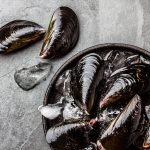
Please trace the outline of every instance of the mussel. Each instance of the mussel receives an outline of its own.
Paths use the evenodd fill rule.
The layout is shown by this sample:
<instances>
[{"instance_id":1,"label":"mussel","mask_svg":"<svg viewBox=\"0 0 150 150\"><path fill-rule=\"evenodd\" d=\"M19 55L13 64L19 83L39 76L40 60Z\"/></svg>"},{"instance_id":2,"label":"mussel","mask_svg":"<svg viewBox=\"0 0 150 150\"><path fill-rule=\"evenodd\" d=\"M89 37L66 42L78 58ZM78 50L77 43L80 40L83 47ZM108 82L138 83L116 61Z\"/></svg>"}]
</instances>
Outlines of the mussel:
<instances>
[{"instance_id":1,"label":"mussel","mask_svg":"<svg viewBox=\"0 0 150 150\"><path fill-rule=\"evenodd\" d=\"M78 19L76 15L73 10L67 7L61 7L57 9L56 10L53 15L50 22L45 38L43 42L42 48L40 53L40 57L43 58L54 58L59 57L64 55L70 51L74 48L78 40L79 36L79 26Z\"/></svg>"},{"instance_id":2,"label":"mussel","mask_svg":"<svg viewBox=\"0 0 150 150\"><path fill-rule=\"evenodd\" d=\"M146 108L146 113L148 117L149 121L148 122L148 129L146 134L145 135L143 146L145 149L150 149L150 104L144 108Z\"/></svg>"},{"instance_id":3,"label":"mussel","mask_svg":"<svg viewBox=\"0 0 150 150\"><path fill-rule=\"evenodd\" d=\"M125 53L120 51L115 50L111 50L113 51L110 51L106 54L104 58L105 64L105 78L108 78L114 70L114 69L118 69L123 67L125 65L125 61L123 61L127 58L126 57Z\"/></svg>"},{"instance_id":4,"label":"mussel","mask_svg":"<svg viewBox=\"0 0 150 150\"><path fill-rule=\"evenodd\" d=\"M101 80L102 80L104 71L104 64L102 59L98 54L94 53L91 53L87 55L80 59L76 66L74 68L72 72L72 87L73 97L74 97L77 104L84 110L89 113L90 113L91 110L94 103L96 89Z\"/></svg>"},{"instance_id":5,"label":"mussel","mask_svg":"<svg viewBox=\"0 0 150 150\"><path fill-rule=\"evenodd\" d=\"M149 91L150 80L149 75L150 77L150 66L145 64L134 64L127 67L122 68L117 70L113 73L112 74L106 83L106 87L104 91L104 93L101 97L100 103L100 107L101 109L106 107L114 102L115 102L121 99L124 100L128 100L132 97L137 93L138 94L145 93Z\"/></svg>"},{"instance_id":6,"label":"mussel","mask_svg":"<svg viewBox=\"0 0 150 150\"><path fill-rule=\"evenodd\" d=\"M150 149L150 121L149 124L149 129L146 134L145 139L143 146L143 148L148 149Z\"/></svg>"},{"instance_id":7,"label":"mussel","mask_svg":"<svg viewBox=\"0 0 150 150\"><path fill-rule=\"evenodd\" d=\"M108 106L104 109L101 110L101 109L98 110L97 115L97 124L99 132L99 136L101 136L105 131L110 124L123 110L127 104L128 103L123 103L123 102L121 103L113 103L113 104Z\"/></svg>"},{"instance_id":8,"label":"mussel","mask_svg":"<svg viewBox=\"0 0 150 150\"><path fill-rule=\"evenodd\" d=\"M135 142L139 135L138 135L137 131L141 117L142 111L142 106L140 97L137 95L135 95L121 113L115 118L107 129L102 135L100 138L100 141L103 147L107 150L122 150L126 149L132 144Z\"/></svg>"},{"instance_id":9,"label":"mussel","mask_svg":"<svg viewBox=\"0 0 150 150\"><path fill-rule=\"evenodd\" d=\"M127 58L125 61L127 66L128 65L140 63L146 64L150 65L150 62L147 57L145 57L141 55L132 55L128 57Z\"/></svg>"},{"instance_id":10,"label":"mussel","mask_svg":"<svg viewBox=\"0 0 150 150\"><path fill-rule=\"evenodd\" d=\"M84 123L80 122L82 123L76 123L66 124L62 126L57 126L49 129L46 135L46 137L47 141L54 150L79 150L84 148L88 146L90 143L88 136L89 131L90 133L91 128L88 123Z\"/></svg>"},{"instance_id":11,"label":"mussel","mask_svg":"<svg viewBox=\"0 0 150 150\"><path fill-rule=\"evenodd\" d=\"M14 51L29 45L38 40L42 38L45 33L45 29L41 26L36 23L30 21L22 20L15 20L8 23L2 27L0 29L0 52L7 53Z\"/></svg>"}]
</instances>

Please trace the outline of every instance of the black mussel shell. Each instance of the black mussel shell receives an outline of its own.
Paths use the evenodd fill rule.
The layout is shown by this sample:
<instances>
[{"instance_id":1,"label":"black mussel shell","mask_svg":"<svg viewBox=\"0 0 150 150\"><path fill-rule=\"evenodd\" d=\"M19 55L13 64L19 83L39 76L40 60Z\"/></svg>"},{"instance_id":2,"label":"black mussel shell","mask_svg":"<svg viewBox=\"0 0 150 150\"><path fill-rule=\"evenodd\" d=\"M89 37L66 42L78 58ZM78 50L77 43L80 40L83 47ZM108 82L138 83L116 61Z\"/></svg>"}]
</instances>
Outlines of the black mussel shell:
<instances>
[{"instance_id":1,"label":"black mussel shell","mask_svg":"<svg viewBox=\"0 0 150 150\"><path fill-rule=\"evenodd\" d=\"M0 52L7 53L14 51L29 45L42 38L45 33L45 29L41 26L36 23L30 21L22 20L16 20L12 21L0 28Z\"/></svg>"},{"instance_id":2,"label":"black mussel shell","mask_svg":"<svg viewBox=\"0 0 150 150\"><path fill-rule=\"evenodd\" d=\"M134 64L117 70L111 75L111 76L106 83L104 93L101 97L100 103L100 107L101 109L106 107L114 102L115 102L121 99L126 100L128 100L132 98L136 93L139 94L144 93L149 91L150 80L149 75L150 77L150 66L145 64Z\"/></svg>"},{"instance_id":3,"label":"black mussel shell","mask_svg":"<svg viewBox=\"0 0 150 150\"><path fill-rule=\"evenodd\" d=\"M149 128L146 134L143 146L144 149L150 149L150 121L148 125L149 125Z\"/></svg>"},{"instance_id":4,"label":"black mussel shell","mask_svg":"<svg viewBox=\"0 0 150 150\"><path fill-rule=\"evenodd\" d=\"M61 7L57 9L56 10L52 17L46 34L42 47L40 54L41 58L53 58L60 57L64 55L70 51L74 48L78 40L79 36L79 26L78 19L76 15L73 10L67 7Z\"/></svg>"},{"instance_id":5,"label":"black mussel shell","mask_svg":"<svg viewBox=\"0 0 150 150\"><path fill-rule=\"evenodd\" d=\"M133 143L131 147L133 146L137 149L142 149L143 146L143 148L146 147L148 148L148 143L149 145L149 149L150 147L150 143L147 141L149 141L147 136L148 136L149 121L149 120L146 113L144 112L146 111L143 111L145 109L142 109L142 114L140 120L138 127L134 134L136 138L137 137L138 137L137 140Z\"/></svg>"},{"instance_id":6,"label":"black mussel shell","mask_svg":"<svg viewBox=\"0 0 150 150\"><path fill-rule=\"evenodd\" d=\"M121 113L127 104L127 102L119 101L115 103L112 103L114 104L108 106L103 110L99 110L97 117L98 121L97 124L98 122L98 129L97 131L99 134L100 137L106 130L110 124L118 115L119 114ZM142 147L144 136L145 138L145 134L147 130L148 123L148 119L146 114L144 110L146 109L142 109L142 113L140 121L138 128L136 132L139 137L138 140L127 150L132 149L138 149ZM142 103L143 105L143 101L142 99Z\"/></svg>"},{"instance_id":7,"label":"black mussel shell","mask_svg":"<svg viewBox=\"0 0 150 150\"><path fill-rule=\"evenodd\" d=\"M142 110L141 100L139 96L137 95L135 95L121 113L115 118L107 129L103 134L100 139L100 141L103 147L107 150L123 150L128 148L131 144L135 142L135 141L138 137L136 131L138 128L141 116Z\"/></svg>"},{"instance_id":8,"label":"black mussel shell","mask_svg":"<svg viewBox=\"0 0 150 150\"><path fill-rule=\"evenodd\" d=\"M84 123L72 123L70 124L66 124L62 126L56 126L49 129L46 135L46 137L47 141L54 150L77 150L82 149L88 146L90 143L88 136L88 132L92 129L91 128L88 124Z\"/></svg>"},{"instance_id":9,"label":"black mussel shell","mask_svg":"<svg viewBox=\"0 0 150 150\"><path fill-rule=\"evenodd\" d=\"M114 70L121 68L124 66L125 66L125 64L126 56L124 52L115 50L112 50L110 51L106 54L104 58L105 64L105 71L104 75L106 79L107 78L111 75Z\"/></svg>"},{"instance_id":10,"label":"black mussel shell","mask_svg":"<svg viewBox=\"0 0 150 150\"><path fill-rule=\"evenodd\" d=\"M105 131L113 120L120 114L128 103L125 103L121 102L123 103L116 102L118 103L113 103L113 104L108 106L104 109L100 110L102 109L98 110L97 117L98 130L97 130L99 134L100 137Z\"/></svg>"},{"instance_id":11,"label":"black mussel shell","mask_svg":"<svg viewBox=\"0 0 150 150\"><path fill-rule=\"evenodd\" d=\"M92 54L89 54L80 59L78 63L74 68L72 72L72 90L73 96L78 105L80 105L83 109L89 113L93 106L95 100L95 96L96 88L102 79L103 78L104 68L104 63L102 59L99 55L95 53L90 53Z\"/></svg>"}]
</instances>

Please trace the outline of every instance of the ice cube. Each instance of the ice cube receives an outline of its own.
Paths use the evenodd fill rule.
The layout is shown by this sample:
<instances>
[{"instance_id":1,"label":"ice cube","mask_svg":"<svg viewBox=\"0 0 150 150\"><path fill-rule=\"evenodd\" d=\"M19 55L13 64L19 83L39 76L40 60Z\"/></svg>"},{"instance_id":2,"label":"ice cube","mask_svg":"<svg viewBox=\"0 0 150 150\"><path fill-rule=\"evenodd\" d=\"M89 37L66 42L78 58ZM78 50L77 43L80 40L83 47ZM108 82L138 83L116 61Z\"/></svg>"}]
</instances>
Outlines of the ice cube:
<instances>
[{"instance_id":1,"label":"ice cube","mask_svg":"<svg viewBox=\"0 0 150 150\"><path fill-rule=\"evenodd\" d=\"M19 70L16 71L14 75L14 78L16 82L21 88L25 90L29 90L33 88L37 85L42 81L45 80L50 73L51 68L51 64L48 62L39 62L38 64L27 68L23 68Z\"/></svg>"},{"instance_id":2,"label":"ice cube","mask_svg":"<svg viewBox=\"0 0 150 150\"><path fill-rule=\"evenodd\" d=\"M62 94L62 96L66 97L70 97L71 93L71 84L70 86L71 82L71 70L67 70L64 72L63 73L58 79L56 82L55 87L57 91L61 94Z\"/></svg>"}]
</instances>

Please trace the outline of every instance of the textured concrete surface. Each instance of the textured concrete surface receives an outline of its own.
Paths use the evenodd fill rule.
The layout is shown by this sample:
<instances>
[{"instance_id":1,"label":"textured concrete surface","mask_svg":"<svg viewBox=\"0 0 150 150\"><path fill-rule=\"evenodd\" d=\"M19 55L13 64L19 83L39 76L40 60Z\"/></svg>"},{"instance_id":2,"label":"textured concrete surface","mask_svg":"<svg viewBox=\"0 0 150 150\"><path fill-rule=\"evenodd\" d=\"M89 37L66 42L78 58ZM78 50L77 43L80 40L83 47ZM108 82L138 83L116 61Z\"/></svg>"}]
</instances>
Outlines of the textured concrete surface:
<instances>
[{"instance_id":1,"label":"textured concrete surface","mask_svg":"<svg viewBox=\"0 0 150 150\"><path fill-rule=\"evenodd\" d=\"M88 47L102 43L111 43L115 42L120 43L125 43L135 45L146 49L150 49L150 0L86 0L10 0L0 0L0 26L1 26L10 21L17 19L25 19L37 22L47 28L50 19L55 9L62 5L71 7L77 14L80 22L80 38L78 44L71 53L62 59L53 61L53 68L51 74L48 79L32 90L28 91L29 92L24 91L17 86L13 78L15 70L22 68L22 67L34 64L39 60L38 55L42 41L31 46L31 47L7 56L0 55L0 126L0 150L49 150L49 146L46 143L42 127L41 116L37 109L42 103L45 92L49 82L53 75L62 64L65 61L74 54Z\"/></svg>"}]
</instances>

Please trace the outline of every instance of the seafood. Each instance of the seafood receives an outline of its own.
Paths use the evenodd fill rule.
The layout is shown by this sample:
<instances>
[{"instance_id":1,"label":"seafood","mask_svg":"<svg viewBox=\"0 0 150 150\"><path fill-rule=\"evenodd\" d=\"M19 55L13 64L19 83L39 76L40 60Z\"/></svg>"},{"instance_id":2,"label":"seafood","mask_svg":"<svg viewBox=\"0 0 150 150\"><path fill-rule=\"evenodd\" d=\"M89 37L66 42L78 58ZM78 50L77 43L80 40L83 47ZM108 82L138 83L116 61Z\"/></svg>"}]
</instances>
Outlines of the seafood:
<instances>
[{"instance_id":1,"label":"seafood","mask_svg":"<svg viewBox=\"0 0 150 150\"><path fill-rule=\"evenodd\" d=\"M14 51L29 45L38 40L42 38L45 33L45 29L41 26L36 23L30 21L22 20L15 20L8 23L2 27L0 29L0 52L5 53L13 52Z\"/></svg>"},{"instance_id":2,"label":"seafood","mask_svg":"<svg viewBox=\"0 0 150 150\"><path fill-rule=\"evenodd\" d=\"M122 68L125 64L124 58L125 60L126 58L126 57L124 52L120 52L116 50L115 51L111 50L113 51L108 52L104 58L105 64L105 78L108 78L114 70L114 68L117 69Z\"/></svg>"},{"instance_id":3,"label":"seafood","mask_svg":"<svg viewBox=\"0 0 150 150\"><path fill-rule=\"evenodd\" d=\"M98 112L98 123L99 129L96 131L99 131L99 136L102 136L104 133L108 128L112 121L116 119L114 118L118 118L116 117L121 114L121 113L124 109L126 106L126 102L122 103L114 103L108 106L103 110L100 110L99 114ZM145 135L147 131L148 123L148 119L146 114L144 110L144 108L142 105L141 113L141 117L137 128L136 133L133 133L137 135L135 136L139 136L137 140L135 140L134 145L131 146L135 148L136 148L140 147L143 143L143 138ZM141 98L137 95L133 97L135 98L133 99L139 99ZM120 134L123 132L119 131L117 131L121 133ZM125 116L121 117L124 118L124 117ZM114 136L116 136L115 134ZM143 105L143 102L142 103Z\"/></svg>"},{"instance_id":4,"label":"seafood","mask_svg":"<svg viewBox=\"0 0 150 150\"><path fill-rule=\"evenodd\" d=\"M141 149L144 142L144 139L149 127L149 120L146 113L145 114L145 110L143 106L142 105L141 117L139 123L139 124L136 131L134 132L133 137L134 139L134 135L136 137L136 141L133 143L131 147L134 147L136 149ZM130 140L132 140L131 138Z\"/></svg>"},{"instance_id":5,"label":"seafood","mask_svg":"<svg viewBox=\"0 0 150 150\"><path fill-rule=\"evenodd\" d=\"M149 77L150 75L150 66L145 64L135 64L116 70L111 76L106 83L106 88L104 92L105 92L100 101L100 108L102 109L115 102L121 99L124 100L128 100L132 97L137 93L139 94L142 93L148 92L150 83Z\"/></svg>"},{"instance_id":6,"label":"seafood","mask_svg":"<svg viewBox=\"0 0 150 150\"><path fill-rule=\"evenodd\" d=\"M103 134L112 121L122 112L124 108L127 104L125 103L115 103L111 105L110 105L103 110L99 110L97 116L98 121L99 135L100 136Z\"/></svg>"},{"instance_id":7,"label":"seafood","mask_svg":"<svg viewBox=\"0 0 150 150\"><path fill-rule=\"evenodd\" d=\"M134 64L141 63L150 65L150 61L148 59L141 55L132 55L128 57L127 57L126 61L126 65Z\"/></svg>"},{"instance_id":8,"label":"seafood","mask_svg":"<svg viewBox=\"0 0 150 150\"><path fill-rule=\"evenodd\" d=\"M66 124L62 126L53 127L49 129L46 135L46 137L47 141L54 150L73 150L82 149L86 147L90 144L88 137L88 132L90 132L91 128L88 124L84 123L73 123L71 124ZM77 134L74 134L75 133Z\"/></svg>"},{"instance_id":9,"label":"seafood","mask_svg":"<svg viewBox=\"0 0 150 150\"><path fill-rule=\"evenodd\" d=\"M57 9L56 10L52 17L49 25L48 30L45 36L41 50L40 55L41 58L54 58L62 56L66 54L74 48L78 40L79 36L79 26L78 19L76 15L73 10L67 7L61 7Z\"/></svg>"},{"instance_id":10,"label":"seafood","mask_svg":"<svg viewBox=\"0 0 150 150\"><path fill-rule=\"evenodd\" d=\"M149 123L149 130L147 132L143 146L143 148L148 149L150 149L150 121Z\"/></svg>"},{"instance_id":11,"label":"seafood","mask_svg":"<svg viewBox=\"0 0 150 150\"><path fill-rule=\"evenodd\" d=\"M103 59L98 53L90 53L80 56L76 64L71 63L67 69L65 68L63 71L59 72L59 76L55 79L52 91L48 97L50 99L46 106L40 106L39 110L46 119L47 126L45 126L46 138L52 149L57 150L135 150L143 150L150 149L149 142L149 121L150 117L149 115L150 109L149 105L150 91L150 72L149 59L143 55L136 55L130 52L120 52L116 49L114 50L106 51L106 56L102 55Z\"/></svg>"},{"instance_id":12,"label":"seafood","mask_svg":"<svg viewBox=\"0 0 150 150\"><path fill-rule=\"evenodd\" d=\"M72 86L73 96L80 107L82 107L85 112L86 110L89 114L91 110L94 103L95 96L95 92L96 88L102 79L103 77L104 66L102 58L98 55L94 53L90 53L92 54L87 55L80 59L80 60L76 66L74 68L72 72Z\"/></svg>"},{"instance_id":13,"label":"seafood","mask_svg":"<svg viewBox=\"0 0 150 150\"><path fill-rule=\"evenodd\" d=\"M146 149L150 149L150 121L149 119L148 126L149 128L148 129L144 140L143 147ZM149 115L147 115L150 120L150 105L149 105L145 107L146 109L146 113Z\"/></svg>"},{"instance_id":14,"label":"seafood","mask_svg":"<svg viewBox=\"0 0 150 150\"><path fill-rule=\"evenodd\" d=\"M100 141L105 149L110 150L122 150L128 148L136 139L138 137L136 132L135 132L138 128L138 127L140 120L142 110L141 101L140 97L137 95L135 95L124 109L112 122L108 128L103 134L100 139Z\"/></svg>"}]
</instances>

